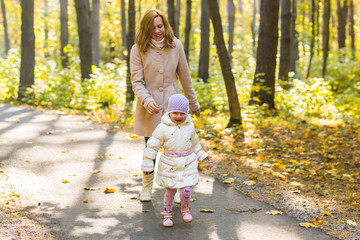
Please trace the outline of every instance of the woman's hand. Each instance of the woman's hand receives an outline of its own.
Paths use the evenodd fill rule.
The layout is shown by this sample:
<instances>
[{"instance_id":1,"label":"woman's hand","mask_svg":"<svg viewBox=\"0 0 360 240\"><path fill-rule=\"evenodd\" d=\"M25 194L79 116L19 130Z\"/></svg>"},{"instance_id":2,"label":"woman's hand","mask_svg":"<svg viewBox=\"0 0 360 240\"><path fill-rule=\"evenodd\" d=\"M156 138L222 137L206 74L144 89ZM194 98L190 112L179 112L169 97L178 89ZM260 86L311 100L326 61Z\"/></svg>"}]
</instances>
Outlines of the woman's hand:
<instances>
[{"instance_id":1,"label":"woman's hand","mask_svg":"<svg viewBox=\"0 0 360 240\"><path fill-rule=\"evenodd\" d=\"M156 103L156 102L153 101L151 102L147 105L146 110L151 114L156 114L160 112L160 108L159 107Z\"/></svg>"},{"instance_id":2,"label":"woman's hand","mask_svg":"<svg viewBox=\"0 0 360 240\"><path fill-rule=\"evenodd\" d=\"M197 116L198 118L200 115L200 109L199 109L195 111L192 111L192 114Z\"/></svg>"}]
</instances>

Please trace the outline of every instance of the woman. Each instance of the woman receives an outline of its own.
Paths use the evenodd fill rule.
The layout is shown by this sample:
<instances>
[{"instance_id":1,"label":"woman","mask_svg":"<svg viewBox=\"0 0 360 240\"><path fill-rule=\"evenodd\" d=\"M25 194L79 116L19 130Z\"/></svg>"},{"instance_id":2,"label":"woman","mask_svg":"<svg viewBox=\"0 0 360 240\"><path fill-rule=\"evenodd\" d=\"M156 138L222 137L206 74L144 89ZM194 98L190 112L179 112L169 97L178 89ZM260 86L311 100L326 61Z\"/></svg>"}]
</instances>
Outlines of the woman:
<instances>
[{"instance_id":1,"label":"woman","mask_svg":"<svg viewBox=\"0 0 360 240\"><path fill-rule=\"evenodd\" d=\"M146 11L140 21L140 25L135 38L135 44L132 48L130 54L130 63L131 79L133 90L137 98L134 127L134 133L145 137L145 143L152 134L157 125L161 122L162 115L166 112L168 100L171 96L180 92L177 80L178 77L182 86L183 91L189 102L191 112L197 115L200 115L200 106L193 90L190 73L184 51L180 40L176 39L166 16L157 9L151 9ZM140 195L140 201L150 201L151 197L154 175L153 171L143 173L143 185Z\"/></svg>"}]
</instances>

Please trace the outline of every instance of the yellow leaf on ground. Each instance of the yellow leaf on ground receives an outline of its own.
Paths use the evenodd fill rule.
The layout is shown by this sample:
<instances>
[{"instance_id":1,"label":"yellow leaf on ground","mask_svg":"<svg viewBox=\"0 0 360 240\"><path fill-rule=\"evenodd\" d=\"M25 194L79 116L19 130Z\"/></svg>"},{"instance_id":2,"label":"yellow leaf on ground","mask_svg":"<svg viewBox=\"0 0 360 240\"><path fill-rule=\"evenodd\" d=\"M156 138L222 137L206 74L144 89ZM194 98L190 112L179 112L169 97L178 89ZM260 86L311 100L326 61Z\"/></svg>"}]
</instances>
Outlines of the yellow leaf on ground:
<instances>
[{"instance_id":1,"label":"yellow leaf on ground","mask_svg":"<svg viewBox=\"0 0 360 240\"><path fill-rule=\"evenodd\" d=\"M351 220L347 220L347 224L351 226L357 226L357 223Z\"/></svg>"},{"instance_id":2,"label":"yellow leaf on ground","mask_svg":"<svg viewBox=\"0 0 360 240\"><path fill-rule=\"evenodd\" d=\"M251 181L252 180L256 180L258 176L257 174L254 174L250 176Z\"/></svg>"},{"instance_id":3,"label":"yellow leaf on ground","mask_svg":"<svg viewBox=\"0 0 360 240\"><path fill-rule=\"evenodd\" d=\"M234 182L234 178L227 178L227 179L223 181L223 183L228 184L230 184Z\"/></svg>"},{"instance_id":4,"label":"yellow leaf on ground","mask_svg":"<svg viewBox=\"0 0 360 240\"><path fill-rule=\"evenodd\" d=\"M117 190L115 189L111 189L107 188L103 191L106 193L113 193Z\"/></svg>"},{"instance_id":5,"label":"yellow leaf on ground","mask_svg":"<svg viewBox=\"0 0 360 240\"><path fill-rule=\"evenodd\" d=\"M83 202L84 203L88 203L88 199L84 199Z\"/></svg>"},{"instance_id":6,"label":"yellow leaf on ground","mask_svg":"<svg viewBox=\"0 0 360 240\"><path fill-rule=\"evenodd\" d=\"M331 218L332 214L326 211L321 211L321 214L325 216L330 216Z\"/></svg>"},{"instance_id":7,"label":"yellow leaf on ground","mask_svg":"<svg viewBox=\"0 0 360 240\"><path fill-rule=\"evenodd\" d=\"M215 213L216 211L215 210L207 209L201 209L200 212L211 213Z\"/></svg>"},{"instance_id":8,"label":"yellow leaf on ground","mask_svg":"<svg viewBox=\"0 0 360 240\"><path fill-rule=\"evenodd\" d=\"M354 200L351 204L352 206L359 205L359 203L355 201Z\"/></svg>"},{"instance_id":9,"label":"yellow leaf on ground","mask_svg":"<svg viewBox=\"0 0 360 240\"><path fill-rule=\"evenodd\" d=\"M284 213L281 211L276 210L273 210L266 212L266 214L273 215L281 215Z\"/></svg>"},{"instance_id":10,"label":"yellow leaf on ground","mask_svg":"<svg viewBox=\"0 0 360 240\"><path fill-rule=\"evenodd\" d=\"M68 180L64 179L62 179L62 182L63 184L70 183Z\"/></svg>"},{"instance_id":11,"label":"yellow leaf on ground","mask_svg":"<svg viewBox=\"0 0 360 240\"><path fill-rule=\"evenodd\" d=\"M295 147L294 150L296 153L300 153L305 151L306 149L302 147Z\"/></svg>"},{"instance_id":12,"label":"yellow leaf on ground","mask_svg":"<svg viewBox=\"0 0 360 240\"><path fill-rule=\"evenodd\" d=\"M249 181L245 181L243 182L245 185L252 186L256 184L256 182L251 180Z\"/></svg>"},{"instance_id":13,"label":"yellow leaf on ground","mask_svg":"<svg viewBox=\"0 0 360 240\"><path fill-rule=\"evenodd\" d=\"M318 226L312 223L300 223L298 224L302 227L309 228L318 228Z\"/></svg>"}]
</instances>

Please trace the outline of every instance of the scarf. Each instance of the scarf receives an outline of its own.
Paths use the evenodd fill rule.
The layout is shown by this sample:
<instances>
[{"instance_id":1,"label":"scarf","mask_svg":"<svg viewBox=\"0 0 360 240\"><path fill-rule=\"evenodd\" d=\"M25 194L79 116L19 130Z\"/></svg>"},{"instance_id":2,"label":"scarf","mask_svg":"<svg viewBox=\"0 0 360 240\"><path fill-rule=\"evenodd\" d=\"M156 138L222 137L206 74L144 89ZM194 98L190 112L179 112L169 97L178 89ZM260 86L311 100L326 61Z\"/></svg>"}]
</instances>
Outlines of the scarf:
<instances>
[{"instance_id":1,"label":"scarf","mask_svg":"<svg viewBox=\"0 0 360 240\"><path fill-rule=\"evenodd\" d=\"M151 39L151 43L156 47L161 48L164 46L164 38L158 41L154 40L156 39Z\"/></svg>"}]
</instances>

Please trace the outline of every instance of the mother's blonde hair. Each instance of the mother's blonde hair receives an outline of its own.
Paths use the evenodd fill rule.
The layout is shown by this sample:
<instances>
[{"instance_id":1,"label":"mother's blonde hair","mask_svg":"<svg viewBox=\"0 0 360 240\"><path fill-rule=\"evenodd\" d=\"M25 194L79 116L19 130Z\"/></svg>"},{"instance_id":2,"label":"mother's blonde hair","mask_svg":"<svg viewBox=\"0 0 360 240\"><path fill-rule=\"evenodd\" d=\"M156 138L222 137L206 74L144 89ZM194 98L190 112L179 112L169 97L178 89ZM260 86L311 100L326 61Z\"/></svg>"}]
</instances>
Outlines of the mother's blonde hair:
<instances>
[{"instance_id":1,"label":"mother's blonde hair","mask_svg":"<svg viewBox=\"0 0 360 240\"><path fill-rule=\"evenodd\" d=\"M138 46L142 52L146 52L149 47L150 47L152 34L154 27L154 19L157 17L161 17L163 22L165 31L164 34L164 47L166 48L170 48L174 47L174 33L171 27L167 18L160 10L156 9L150 9L145 12L140 21L140 25L135 38L135 42Z\"/></svg>"}]
</instances>

